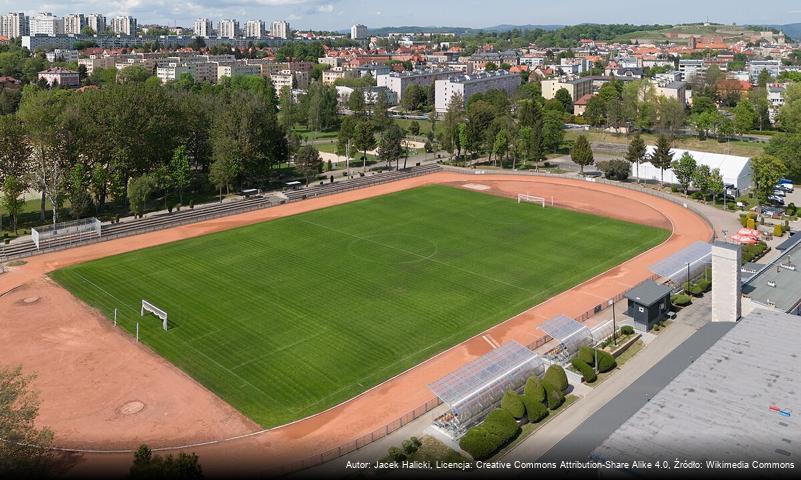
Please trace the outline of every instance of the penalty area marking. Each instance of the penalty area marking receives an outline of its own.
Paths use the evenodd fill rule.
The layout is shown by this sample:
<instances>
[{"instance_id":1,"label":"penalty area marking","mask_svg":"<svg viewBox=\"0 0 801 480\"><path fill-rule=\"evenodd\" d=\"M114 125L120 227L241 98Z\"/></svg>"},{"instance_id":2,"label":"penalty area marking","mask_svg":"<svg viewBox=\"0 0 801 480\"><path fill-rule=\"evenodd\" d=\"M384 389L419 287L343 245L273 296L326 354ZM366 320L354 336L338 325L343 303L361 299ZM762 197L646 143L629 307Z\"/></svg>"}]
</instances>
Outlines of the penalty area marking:
<instances>
[{"instance_id":1,"label":"penalty area marking","mask_svg":"<svg viewBox=\"0 0 801 480\"><path fill-rule=\"evenodd\" d=\"M462 185L463 188L475 190L480 191L484 191L489 190L492 188L490 186L482 184L471 183L467 183Z\"/></svg>"}]
</instances>

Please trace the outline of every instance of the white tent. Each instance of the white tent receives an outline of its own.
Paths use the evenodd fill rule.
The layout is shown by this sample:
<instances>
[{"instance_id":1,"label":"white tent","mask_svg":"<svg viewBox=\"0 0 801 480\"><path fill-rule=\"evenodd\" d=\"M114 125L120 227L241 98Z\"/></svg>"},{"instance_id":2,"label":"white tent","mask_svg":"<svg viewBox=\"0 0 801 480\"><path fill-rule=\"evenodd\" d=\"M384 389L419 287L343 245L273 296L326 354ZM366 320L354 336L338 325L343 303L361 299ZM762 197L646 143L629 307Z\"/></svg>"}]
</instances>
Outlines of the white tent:
<instances>
[{"instance_id":1,"label":"white tent","mask_svg":"<svg viewBox=\"0 0 801 480\"><path fill-rule=\"evenodd\" d=\"M678 160L686 152L690 153L699 165L706 165L712 170L719 169L725 184L734 185L740 192L744 192L753 186L751 163L751 159L747 157L680 149L673 148L672 151L674 160ZM645 180L660 181L661 175L660 169L654 166L649 161L639 165L639 178ZM664 182L668 184L679 184L671 169L665 169L664 174ZM631 178L636 179L638 172L636 164L632 164L631 173ZM647 153L649 157L654 151L656 146L647 146Z\"/></svg>"}]
</instances>

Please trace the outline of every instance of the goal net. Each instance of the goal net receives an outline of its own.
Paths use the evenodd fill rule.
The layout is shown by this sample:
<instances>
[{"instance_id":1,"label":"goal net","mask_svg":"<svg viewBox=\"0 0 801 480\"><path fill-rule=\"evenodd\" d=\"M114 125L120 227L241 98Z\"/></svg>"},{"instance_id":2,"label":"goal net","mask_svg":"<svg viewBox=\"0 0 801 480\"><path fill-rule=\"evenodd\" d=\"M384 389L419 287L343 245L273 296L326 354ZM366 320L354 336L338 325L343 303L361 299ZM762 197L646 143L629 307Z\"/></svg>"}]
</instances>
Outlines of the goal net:
<instances>
[{"instance_id":1,"label":"goal net","mask_svg":"<svg viewBox=\"0 0 801 480\"><path fill-rule=\"evenodd\" d=\"M518 194L517 198L518 204L525 202L528 203L533 203L540 204L544 208L546 204L545 198L537 196L526 194Z\"/></svg>"},{"instance_id":2,"label":"goal net","mask_svg":"<svg viewBox=\"0 0 801 480\"><path fill-rule=\"evenodd\" d=\"M145 312L149 312L153 314L162 320L162 325L164 330L168 330L168 316L167 312L157 307L151 303L143 299L141 305L140 316L144 316Z\"/></svg>"}]
</instances>

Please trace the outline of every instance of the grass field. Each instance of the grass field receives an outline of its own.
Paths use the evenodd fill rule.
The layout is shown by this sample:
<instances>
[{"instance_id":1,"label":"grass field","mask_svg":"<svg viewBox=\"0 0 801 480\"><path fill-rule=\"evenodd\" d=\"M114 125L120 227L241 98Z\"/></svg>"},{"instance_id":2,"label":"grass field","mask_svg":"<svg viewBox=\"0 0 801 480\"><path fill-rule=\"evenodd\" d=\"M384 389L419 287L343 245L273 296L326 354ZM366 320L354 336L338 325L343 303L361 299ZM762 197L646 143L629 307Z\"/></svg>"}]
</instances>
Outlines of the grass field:
<instances>
[{"instance_id":1,"label":"grass field","mask_svg":"<svg viewBox=\"0 0 801 480\"><path fill-rule=\"evenodd\" d=\"M158 319L149 315L141 319L141 340L264 427L277 425L327 409L516 314L610 268L668 238L669 231L553 208L547 208L447 186L428 186L97 260L53 272L52 277L79 297L111 318L115 307L120 311L120 325L133 332L142 297L169 311L171 330L164 332Z\"/></svg>"}]
</instances>

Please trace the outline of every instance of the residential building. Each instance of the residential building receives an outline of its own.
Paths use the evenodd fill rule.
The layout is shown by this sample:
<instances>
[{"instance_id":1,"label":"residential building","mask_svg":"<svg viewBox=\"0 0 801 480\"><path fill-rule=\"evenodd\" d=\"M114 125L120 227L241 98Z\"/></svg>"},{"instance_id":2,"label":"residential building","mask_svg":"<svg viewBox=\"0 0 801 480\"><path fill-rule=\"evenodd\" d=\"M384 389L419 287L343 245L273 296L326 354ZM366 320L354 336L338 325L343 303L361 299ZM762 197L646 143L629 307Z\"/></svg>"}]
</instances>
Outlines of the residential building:
<instances>
[{"instance_id":1,"label":"residential building","mask_svg":"<svg viewBox=\"0 0 801 480\"><path fill-rule=\"evenodd\" d=\"M69 62L78 61L79 57L79 53L77 50L63 49L55 49L52 51L46 53L46 57L49 62Z\"/></svg>"},{"instance_id":2,"label":"residential building","mask_svg":"<svg viewBox=\"0 0 801 480\"><path fill-rule=\"evenodd\" d=\"M318 57L318 63L327 65L333 68L336 67L340 67L344 65L346 59L342 57Z\"/></svg>"},{"instance_id":3,"label":"residential building","mask_svg":"<svg viewBox=\"0 0 801 480\"><path fill-rule=\"evenodd\" d=\"M588 94L593 92L593 77L558 77L556 78L542 80L541 84L542 88L542 95L545 100L555 98L556 92L563 88L567 90L573 100L577 100Z\"/></svg>"},{"instance_id":4,"label":"residential building","mask_svg":"<svg viewBox=\"0 0 801 480\"><path fill-rule=\"evenodd\" d=\"M652 83L656 91L657 95L675 99L679 101L684 105L687 105L686 87L686 83L681 81L677 81L666 79L659 80L655 79Z\"/></svg>"},{"instance_id":5,"label":"residential building","mask_svg":"<svg viewBox=\"0 0 801 480\"><path fill-rule=\"evenodd\" d=\"M699 75L703 76L708 68L703 60L687 59L679 59L679 71L681 74L681 80L687 82L693 82Z\"/></svg>"},{"instance_id":6,"label":"residential building","mask_svg":"<svg viewBox=\"0 0 801 480\"><path fill-rule=\"evenodd\" d=\"M468 75L453 76L435 81L435 110L440 114L446 112L452 98L458 95L462 97L465 104L472 95L494 89L505 91L511 96L521 84L519 75L511 74L503 69L491 72L485 72Z\"/></svg>"},{"instance_id":7,"label":"residential building","mask_svg":"<svg viewBox=\"0 0 801 480\"><path fill-rule=\"evenodd\" d=\"M264 21L260 20L250 20L246 22L245 31L245 37L250 38L255 38L259 39L265 36L266 32L266 25Z\"/></svg>"},{"instance_id":8,"label":"residential building","mask_svg":"<svg viewBox=\"0 0 801 480\"><path fill-rule=\"evenodd\" d=\"M0 16L0 35L10 38L16 38L29 35L29 19L23 12L10 12L6 15Z\"/></svg>"},{"instance_id":9,"label":"residential building","mask_svg":"<svg viewBox=\"0 0 801 480\"><path fill-rule=\"evenodd\" d=\"M430 87L436 80L443 79L453 76L455 72L448 70L441 69L437 70L421 70L398 72L393 72L385 74L380 74L376 76L377 86L386 87L394 93L400 103L407 88L411 85L415 85L425 87Z\"/></svg>"},{"instance_id":10,"label":"residential building","mask_svg":"<svg viewBox=\"0 0 801 480\"><path fill-rule=\"evenodd\" d=\"M70 34L74 35L81 34L83 29L87 26L86 17L82 14L71 14L67 15L63 18L64 26L64 33L69 35Z\"/></svg>"},{"instance_id":11,"label":"residential building","mask_svg":"<svg viewBox=\"0 0 801 480\"><path fill-rule=\"evenodd\" d=\"M117 16L112 19L111 30L114 33L118 35L129 36L136 36L138 28L138 23L136 18L129 16Z\"/></svg>"},{"instance_id":12,"label":"residential building","mask_svg":"<svg viewBox=\"0 0 801 480\"><path fill-rule=\"evenodd\" d=\"M70 70L57 67L54 67L38 73L38 80L45 80L49 87L59 86L66 87L79 87L80 85L79 75L77 71Z\"/></svg>"},{"instance_id":13,"label":"residential building","mask_svg":"<svg viewBox=\"0 0 801 480\"><path fill-rule=\"evenodd\" d=\"M491 63L500 68L501 65L506 64L513 66L519 64L519 55L517 51L513 50L506 50L508 51L496 52L479 52L469 57L468 61L472 66L474 72L479 72L484 71L487 64Z\"/></svg>"},{"instance_id":14,"label":"residential building","mask_svg":"<svg viewBox=\"0 0 801 480\"><path fill-rule=\"evenodd\" d=\"M384 75L390 73L392 69L387 65L383 64L369 64L357 67L353 69L357 72L357 76L361 78L369 75L376 79L380 75Z\"/></svg>"},{"instance_id":15,"label":"residential building","mask_svg":"<svg viewBox=\"0 0 801 480\"><path fill-rule=\"evenodd\" d=\"M30 36L41 35L53 36L57 35L64 34L64 26L63 19L56 17L50 12L42 12L35 16L29 18L29 32Z\"/></svg>"},{"instance_id":16,"label":"residential building","mask_svg":"<svg viewBox=\"0 0 801 480\"><path fill-rule=\"evenodd\" d=\"M366 39L368 36L368 30L366 26L361 24L356 24L351 27L351 39L358 40Z\"/></svg>"},{"instance_id":17,"label":"residential building","mask_svg":"<svg viewBox=\"0 0 801 480\"><path fill-rule=\"evenodd\" d=\"M592 94L586 94L581 97L577 100L573 102L573 115L578 116L584 115L589 101L593 96Z\"/></svg>"},{"instance_id":18,"label":"residential building","mask_svg":"<svg viewBox=\"0 0 801 480\"><path fill-rule=\"evenodd\" d=\"M106 17L100 14L90 14L87 18L87 25L98 35L104 34L107 29L106 21Z\"/></svg>"},{"instance_id":19,"label":"residential building","mask_svg":"<svg viewBox=\"0 0 801 480\"><path fill-rule=\"evenodd\" d=\"M198 37L207 38L213 35L213 25L211 20L207 18L199 18L194 21L193 32L194 30L194 35Z\"/></svg>"},{"instance_id":20,"label":"residential building","mask_svg":"<svg viewBox=\"0 0 801 480\"><path fill-rule=\"evenodd\" d=\"M767 87L767 96L770 106L769 113L770 121L774 122L779 111L786 101L784 97L786 88L786 84L769 84Z\"/></svg>"},{"instance_id":21,"label":"residential building","mask_svg":"<svg viewBox=\"0 0 801 480\"><path fill-rule=\"evenodd\" d=\"M116 60L114 56L102 56L92 55L88 58L78 58L78 66L83 65L86 69L87 75L92 75L96 69L104 69L115 68L116 64Z\"/></svg>"},{"instance_id":22,"label":"residential building","mask_svg":"<svg viewBox=\"0 0 801 480\"><path fill-rule=\"evenodd\" d=\"M767 71L770 76L775 79L779 76L781 64L781 60L753 60L748 63L748 69L750 81L755 84L758 82L759 75L764 71Z\"/></svg>"},{"instance_id":23,"label":"residential building","mask_svg":"<svg viewBox=\"0 0 801 480\"><path fill-rule=\"evenodd\" d=\"M243 62L234 62L232 63L223 63L217 64L217 70L216 81L219 82L224 77L228 77L250 75L261 75L261 69L259 65L250 65Z\"/></svg>"},{"instance_id":24,"label":"residential building","mask_svg":"<svg viewBox=\"0 0 801 480\"><path fill-rule=\"evenodd\" d=\"M239 24L237 20L231 19L224 19L219 21L217 31L217 36L220 38L232 39L236 37L239 30Z\"/></svg>"},{"instance_id":25,"label":"residential building","mask_svg":"<svg viewBox=\"0 0 801 480\"><path fill-rule=\"evenodd\" d=\"M217 62L187 61L182 62L172 62L156 68L156 75L162 83L179 79L184 72L191 75L195 82L214 82L217 80L218 66Z\"/></svg>"},{"instance_id":26,"label":"residential building","mask_svg":"<svg viewBox=\"0 0 801 480\"><path fill-rule=\"evenodd\" d=\"M322 80L323 84L330 85L334 83L337 79L344 78L356 78L357 72L353 70L346 70L342 67L337 67L327 70L322 71Z\"/></svg>"},{"instance_id":27,"label":"residential building","mask_svg":"<svg viewBox=\"0 0 801 480\"><path fill-rule=\"evenodd\" d=\"M379 97L383 96L389 106L398 105L398 99L394 92L385 87L374 86L363 89L363 92L365 104L371 105L376 103ZM336 86L338 101L343 104L346 104L354 89L346 86Z\"/></svg>"},{"instance_id":28,"label":"residential building","mask_svg":"<svg viewBox=\"0 0 801 480\"><path fill-rule=\"evenodd\" d=\"M270 28L270 35L275 38L288 39L290 36L290 24L286 21L272 21Z\"/></svg>"}]
</instances>

